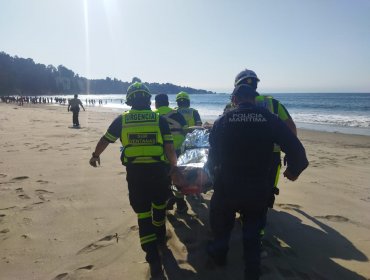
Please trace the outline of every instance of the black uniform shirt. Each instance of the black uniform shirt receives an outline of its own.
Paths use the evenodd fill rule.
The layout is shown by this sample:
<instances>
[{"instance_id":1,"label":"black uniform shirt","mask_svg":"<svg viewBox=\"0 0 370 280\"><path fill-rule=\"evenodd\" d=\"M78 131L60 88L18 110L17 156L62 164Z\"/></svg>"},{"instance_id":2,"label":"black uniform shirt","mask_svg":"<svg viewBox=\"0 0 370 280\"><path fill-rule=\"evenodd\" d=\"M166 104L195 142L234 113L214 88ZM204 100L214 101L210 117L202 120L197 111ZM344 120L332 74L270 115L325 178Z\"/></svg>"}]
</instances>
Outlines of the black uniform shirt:
<instances>
[{"instance_id":1,"label":"black uniform shirt","mask_svg":"<svg viewBox=\"0 0 370 280\"><path fill-rule=\"evenodd\" d=\"M215 121L209 137L210 147L209 163L211 168L217 166L222 174L223 181L236 184L250 180L265 180L269 172L271 166L273 150L273 143L278 143L287 156L288 162L288 168L291 173L298 176L308 165L305 150L298 139L280 119L264 108L258 107L250 103L242 103L236 108L228 112Z\"/></svg>"}]
</instances>

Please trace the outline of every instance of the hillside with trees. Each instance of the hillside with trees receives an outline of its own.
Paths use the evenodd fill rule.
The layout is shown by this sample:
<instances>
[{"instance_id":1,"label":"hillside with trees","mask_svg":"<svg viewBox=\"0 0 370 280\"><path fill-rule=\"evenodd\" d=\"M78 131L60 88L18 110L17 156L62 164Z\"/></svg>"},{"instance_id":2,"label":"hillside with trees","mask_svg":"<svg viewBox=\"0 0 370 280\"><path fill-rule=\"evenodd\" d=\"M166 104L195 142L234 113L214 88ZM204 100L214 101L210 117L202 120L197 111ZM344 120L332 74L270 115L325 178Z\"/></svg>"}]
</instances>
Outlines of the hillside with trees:
<instances>
[{"instance_id":1,"label":"hillside with trees","mask_svg":"<svg viewBox=\"0 0 370 280\"><path fill-rule=\"evenodd\" d=\"M104 79L88 79L77 74L63 65L56 67L52 65L47 65L36 63L30 58L21 58L17 56L13 57L3 52L0 52L0 96L17 95L29 96L30 95L54 95L79 93L84 94L125 94L128 87L131 83L108 77ZM168 83L163 84L157 83L146 83L153 94L163 93L170 94L176 94L180 91L185 91L191 94L212 94L213 92L200 89L196 89L188 87L183 87ZM134 76L133 80L139 79Z\"/></svg>"}]
</instances>

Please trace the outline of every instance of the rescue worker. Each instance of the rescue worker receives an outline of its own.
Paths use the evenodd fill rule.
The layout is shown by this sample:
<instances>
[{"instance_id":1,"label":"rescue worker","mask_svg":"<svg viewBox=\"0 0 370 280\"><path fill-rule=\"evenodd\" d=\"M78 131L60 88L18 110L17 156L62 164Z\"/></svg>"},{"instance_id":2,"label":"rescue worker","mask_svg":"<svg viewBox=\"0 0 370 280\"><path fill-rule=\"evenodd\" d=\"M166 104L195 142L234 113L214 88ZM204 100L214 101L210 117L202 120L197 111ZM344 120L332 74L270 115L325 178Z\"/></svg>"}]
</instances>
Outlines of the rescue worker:
<instances>
[{"instance_id":1,"label":"rescue worker","mask_svg":"<svg viewBox=\"0 0 370 280\"><path fill-rule=\"evenodd\" d=\"M268 180L273 152L274 143L279 144L283 152L287 154L287 167L283 175L290 180L295 181L308 164L304 148L299 140L281 120L264 108L259 107L255 105L255 99L257 92L250 86L243 84L236 87L232 94L232 100L236 108L228 112L215 121L209 137L210 146L208 166L214 174L214 191L210 204L210 225L215 239L208 244L207 251L210 258L219 266L226 265L229 240L235 220L235 213L240 211L242 221L243 245L245 269L244 278L250 280L259 279L260 271L260 260L261 240L260 231L268 205L270 190Z\"/></svg>"},{"instance_id":2,"label":"rescue worker","mask_svg":"<svg viewBox=\"0 0 370 280\"><path fill-rule=\"evenodd\" d=\"M176 96L176 100L178 107L174 109L176 110L183 115L186 121L189 128L193 126L201 126L202 122L199 113L196 109L192 108L190 108L190 99L189 94L183 91L180 91Z\"/></svg>"},{"instance_id":3,"label":"rescue worker","mask_svg":"<svg viewBox=\"0 0 370 280\"><path fill-rule=\"evenodd\" d=\"M177 160L173 142L173 138L166 120L150 109L151 97L149 90L143 83L135 82L127 89L126 104L132 108L119 116L112 122L107 131L97 144L90 160L90 165L96 167L100 162L100 156L109 144L120 138L123 148L121 159L122 163L126 168L130 203L138 218L139 233L141 246L146 255L146 259L150 267L150 271L152 279L162 279L164 275L161 261L157 246L164 243L166 230L165 221L166 202L168 195L168 182L169 174L174 177L177 172Z\"/></svg>"},{"instance_id":4,"label":"rescue worker","mask_svg":"<svg viewBox=\"0 0 370 280\"><path fill-rule=\"evenodd\" d=\"M268 109L275 114L279 116L291 130L291 131L297 135L296 126L288 111L283 104L282 104L277 100L272 97L268 96L260 96L256 98L257 105L262 106ZM257 91L258 84L260 80L254 71L246 69L238 73L236 77L235 76L234 87L239 85L244 84L248 85ZM232 102L225 107L230 106L232 107ZM267 102L266 99L270 99Z\"/></svg>"},{"instance_id":5,"label":"rescue worker","mask_svg":"<svg viewBox=\"0 0 370 280\"><path fill-rule=\"evenodd\" d=\"M297 134L296 126L286 107L277 100L270 96L265 96L257 94L255 101L257 106L264 107L283 121L296 136ZM271 187L271 192L269 204L269 208L273 208L275 200L275 195L279 194L278 184L281 166L281 150L278 144L274 144L274 151L272 160L271 165L271 171L269 175L269 183ZM260 80L254 71L246 69L236 75L234 83L235 87L243 84L248 85L257 91L257 87ZM266 223L267 215L267 211L265 221L261 229L261 235L264 236L264 230ZM226 105L229 107L229 111L233 106L231 102L231 105Z\"/></svg>"},{"instance_id":6,"label":"rescue worker","mask_svg":"<svg viewBox=\"0 0 370 280\"><path fill-rule=\"evenodd\" d=\"M175 110L169 107L169 100L167 94L157 94L155 97L155 108L156 108L155 112L159 113L159 115L163 116L167 121L169 125L171 132L173 136L174 146L176 151L176 155L179 156L181 153L181 146L185 139L186 131L187 127L187 123L185 119L182 114Z\"/></svg>"},{"instance_id":7,"label":"rescue worker","mask_svg":"<svg viewBox=\"0 0 370 280\"><path fill-rule=\"evenodd\" d=\"M73 118L73 127L77 127L78 128L80 126L79 121L79 113L80 109L79 106L81 106L85 112L85 109L80 99L78 99L78 95L76 94L75 94L73 99L69 100L67 111L72 111L73 115L72 120Z\"/></svg>"},{"instance_id":8,"label":"rescue worker","mask_svg":"<svg viewBox=\"0 0 370 280\"><path fill-rule=\"evenodd\" d=\"M172 135L173 135L174 145L177 157L179 157L181 153L181 146L185 139L186 131L187 127L187 123L185 119L182 114L175 110L169 107L169 102L167 94L159 94L155 96L155 105L156 109L155 112L164 117L167 121L169 125ZM167 204L167 210L172 210L175 203L177 207L175 212L179 214L183 214L188 211L188 207L183 194L179 191L175 190L169 192L169 200Z\"/></svg>"}]
</instances>

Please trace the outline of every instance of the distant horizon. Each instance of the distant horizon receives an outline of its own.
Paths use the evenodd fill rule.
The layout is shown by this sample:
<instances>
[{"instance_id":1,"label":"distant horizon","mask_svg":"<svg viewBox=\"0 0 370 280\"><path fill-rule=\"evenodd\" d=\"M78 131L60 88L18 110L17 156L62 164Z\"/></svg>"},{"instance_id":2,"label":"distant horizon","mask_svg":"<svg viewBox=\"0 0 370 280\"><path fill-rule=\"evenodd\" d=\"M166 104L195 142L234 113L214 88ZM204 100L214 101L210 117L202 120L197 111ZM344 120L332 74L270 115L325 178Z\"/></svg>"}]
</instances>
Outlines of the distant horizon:
<instances>
[{"instance_id":1,"label":"distant horizon","mask_svg":"<svg viewBox=\"0 0 370 280\"><path fill-rule=\"evenodd\" d=\"M348 93L355 94L369 94L370 92L366 92L344 91L340 91L336 92L332 91L291 91L293 90L285 91L264 91L262 92L258 87L257 91L262 93L263 94L317 94L321 93L330 94L344 94ZM63 64L59 64L67 68L75 73L75 75L78 75L89 80L103 80L107 78L116 79L123 82L127 82L129 83L132 81L124 81L115 77L106 75L105 74L105 78L90 78L83 76L71 69L67 66ZM30 57L22 57L16 54L15 55L11 54L9 54L1 50L0 51L0 52L4 52L12 57L16 57L24 59L31 59L37 64L50 65L52 64L46 64L35 61L34 58ZM209 89L201 88L196 88L194 89L201 90L208 90L213 92L217 94L231 94L231 90L230 92L222 91L217 91ZM158 82L156 81L152 82L146 81L142 81L145 83L171 83L169 82ZM96 95L100 93L98 93L94 93L90 95ZM173 85L180 86L185 86L183 85L179 85L175 84ZM56 67L60 65L55 66L56 65L52 65L55 67ZM62 94L65 95L71 95L69 94ZM84 93L78 93L81 94L86 94Z\"/></svg>"},{"instance_id":2,"label":"distant horizon","mask_svg":"<svg viewBox=\"0 0 370 280\"><path fill-rule=\"evenodd\" d=\"M285 91L283 90L270 91L266 89L267 90L263 90L264 94L276 94L274 93L283 94L292 94L296 93L300 94L300 93L304 94L317 93L338 93L342 94L347 93L356 93L363 94L370 93L370 89L369 91L336 91L338 92L332 91L317 91L305 90L295 91L291 89ZM103 80L107 78L116 79L123 82L128 82L128 83L132 82L128 80L126 81L113 76L105 75L105 77L98 78L98 77L91 78L87 77L84 76L79 73L75 72L75 71L64 64L59 64L71 70L81 77L85 78L89 80ZM217 94L231 94L232 90L232 88L229 93L225 90L223 90L217 91L216 89L202 88L195 88L191 86L187 85L183 85L175 84L176 86L191 87L195 89L212 91L213 92ZM0 50L0 52L4 52L12 57L17 57L25 59L31 59L37 64L51 65L53 64L41 63L39 62L34 60L34 58L30 57L22 57L16 54L9 54L2 50ZM146 81L142 80L142 82L147 83L169 83L173 84L174 83L167 81L161 81L163 82L156 81ZM256 90L259 92L263 92L259 89L264 87L260 87ZM59 66L57 64L57 66L53 65L55 67Z\"/></svg>"}]
</instances>

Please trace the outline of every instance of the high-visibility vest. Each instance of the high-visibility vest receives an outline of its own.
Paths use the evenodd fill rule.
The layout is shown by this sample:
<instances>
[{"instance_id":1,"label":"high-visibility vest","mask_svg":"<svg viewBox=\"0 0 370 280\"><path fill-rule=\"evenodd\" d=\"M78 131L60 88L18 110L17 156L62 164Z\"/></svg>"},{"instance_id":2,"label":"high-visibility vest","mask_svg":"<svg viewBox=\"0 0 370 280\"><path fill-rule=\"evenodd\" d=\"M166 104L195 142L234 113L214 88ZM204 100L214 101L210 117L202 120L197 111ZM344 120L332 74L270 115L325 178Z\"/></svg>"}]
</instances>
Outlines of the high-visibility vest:
<instances>
[{"instance_id":1,"label":"high-visibility vest","mask_svg":"<svg viewBox=\"0 0 370 280\"><path fill-rule=\"evenodd\" d=\"M174 110L167 106L160 106L155 112L160 113L158 114L162 116L167 120L172 136L173 136L174 146L176 150L180 149L182 144L185 139L184 132L184 127L177 121L170 117L178 113L178 112Z\"/></svg>"},{"instance_id":2,"label":"high-visibility vest","mask_svg":"<svg viewBox=\"0 0 370 280\"><path fill-rule=\"evenodd\" d=\"M132 163L151 163L163 161L166 161L164 154L163 140L159 125L159 114L149 110L130 110L122 114L122 120L121 141L123 146L122 159L123 164Z\"/></svg>"},{"instance_id":3,"label":"high-visibility vest","mask_svg":"<svg viewBox=\"0 0 370 280\"><path fill-rule=\"evenodd\" d=\"M278 109L279 105L279 102L271 97L272 96L266 96L260 95L255 98L256 105L265 108L278 117L279 117L279 113ZM281 150L280 146L276 144L274 144L274 152L280 152Z\"/></svg>"},{"instance_id":4,"label":"high-visibility vest","mask_svg":"<svg viewBox=\"0 0 370 280\"><path fill-rule=\"evenodd\" d=\"M183 107L178 107L180 108L176 108L177 112L181 113L185 119L187 123L188 127L194 126L195 124L194 113L195 109L191 108Z\"/></svg>"},{"instance_id":5,"label":"high-visibility vest","mask_svg":"<svg viewBox=\"0 0 370 280\"><path fill-rule=\"evenodd\" d=\"M278 110L279 102L272 97L270 96L264 96L260 95L255 98L256 105L267 109L272 113L278 116Z\"/></svg>"}]
</instances>

